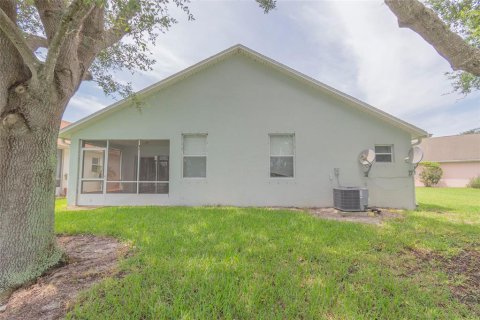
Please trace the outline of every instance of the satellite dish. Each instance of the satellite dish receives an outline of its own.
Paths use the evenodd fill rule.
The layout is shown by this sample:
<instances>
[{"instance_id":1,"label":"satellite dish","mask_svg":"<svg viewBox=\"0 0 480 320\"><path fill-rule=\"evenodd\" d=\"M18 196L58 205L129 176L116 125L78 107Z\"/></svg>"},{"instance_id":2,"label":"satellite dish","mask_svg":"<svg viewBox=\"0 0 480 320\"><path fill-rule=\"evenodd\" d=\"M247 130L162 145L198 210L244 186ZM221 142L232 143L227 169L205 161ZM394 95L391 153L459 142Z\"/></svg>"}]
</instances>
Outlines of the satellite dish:
<instances>
[{"instance_id":1,"label":"satellite dish","mask_svg":"<svg viewBox=\"0 0 480 320\"><path fill-rule=\"evenodd\" d=\"M371 167L375 161L375 154L374 150L370 149L364 149L359 155L358 159L359 163L363 166L365 177L368 177L369 172L371 168Z\"/></svg>"},{"instance_id":2,"label":"satellite dish","mask_svg":"<svg viewBox=\"0 0 480 320\"><path fill-rule=\"evenodd\" d=\"M375 152L371 149L365 149L367 150L363 150L359 155L359 163L365 166L373 164L373 163L375 160Z\"/></svg>"},{"instance_id":3,"label":"satellite dish","mask_svg":"<svg viewBox=\"0 0 480 320\"><path fill-rule=\"evenodd\" d=\"M412 146L414 147L411 147L408 154L408 158L407 158L409 163L416 165L423 159L423 151L420 147L416 146Z\"/></svg>"},{"instance_id":4,"label":"satellite dish","mask_svg":"<svg viewBox=\"0 0 480 320\"><path fill-rule=\"evenodd\" d=\"M410 176L414 174L416 168L423 158L423 151L420 147L416 146L412 146L409 151L408 156L405 160L409 163L413 165L413 170L410 170L409 173Z\"/></svg>"}]
</instances>

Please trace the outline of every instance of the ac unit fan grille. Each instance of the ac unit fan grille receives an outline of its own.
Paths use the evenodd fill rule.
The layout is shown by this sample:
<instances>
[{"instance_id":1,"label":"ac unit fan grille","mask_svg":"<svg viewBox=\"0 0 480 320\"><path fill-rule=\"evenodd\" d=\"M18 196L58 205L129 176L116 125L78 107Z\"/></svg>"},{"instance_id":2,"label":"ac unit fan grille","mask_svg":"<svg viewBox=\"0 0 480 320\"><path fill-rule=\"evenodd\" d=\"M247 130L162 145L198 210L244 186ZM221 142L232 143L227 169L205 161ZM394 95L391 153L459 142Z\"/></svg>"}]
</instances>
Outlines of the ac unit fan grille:
<instances>
[{"instance_id":1,"label":"ac unit fan grille","mask_svg":"<svg viewBox=\"0 0 480 320\"><path fill-rule=\"evenodd\" d=\"M354 188L334 188L334 206L338 209L344 211L364 211L368 205L367 202L368 194L366 189Z\"/></svg>"}]
</instances>

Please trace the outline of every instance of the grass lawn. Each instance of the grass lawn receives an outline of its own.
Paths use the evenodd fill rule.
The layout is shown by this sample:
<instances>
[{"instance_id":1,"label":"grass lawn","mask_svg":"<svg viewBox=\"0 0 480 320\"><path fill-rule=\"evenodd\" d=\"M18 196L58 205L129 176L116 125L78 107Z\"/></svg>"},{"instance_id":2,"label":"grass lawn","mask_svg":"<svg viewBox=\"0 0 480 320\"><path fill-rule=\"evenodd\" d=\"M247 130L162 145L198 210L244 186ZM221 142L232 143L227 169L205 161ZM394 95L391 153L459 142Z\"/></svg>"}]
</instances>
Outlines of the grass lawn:
<instances>
[{"instance_id":1,"label":"grass lawn","mask_svg":"<svg viewBox=\"0 0 480 320\"><path fill-rule=\"evenodd\" d=\"M73 318L88 319L352 319L437 319L476 318L480 317L480 309L468 308L452 296L450 286L466 280L461 277L451 280L443 270L428 265L412 269L416 261L410 252L432 252L447 257L455 256L464 248L478 247L480 235L480 190L468 189L430 189L422 188L418 190L419 211L402 212L403 218L392 220L381 226L377 226L322 220L300 212L245 208L190 208L176 207L106 208L82 211L66 211L64 199L57 202L56 232L71 234L85 233L114 236L132 243L135 254L122 262L121 267L127 274L123 279L108 279L84 294L81 301L68 315Z\"/></svg>"}]
</instances>

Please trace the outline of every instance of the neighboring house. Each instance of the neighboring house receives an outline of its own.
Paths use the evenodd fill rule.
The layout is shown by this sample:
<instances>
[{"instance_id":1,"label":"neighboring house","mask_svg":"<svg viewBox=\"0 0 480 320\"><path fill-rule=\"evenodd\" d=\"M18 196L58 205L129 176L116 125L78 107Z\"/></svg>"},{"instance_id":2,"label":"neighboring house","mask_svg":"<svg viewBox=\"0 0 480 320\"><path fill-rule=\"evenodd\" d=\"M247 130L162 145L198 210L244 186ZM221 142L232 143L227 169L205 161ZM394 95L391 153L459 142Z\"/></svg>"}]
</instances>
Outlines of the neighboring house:
<instances>
[{"instance_id":1,"label":"neighboring house","mask_svg":"<svg viewBox=\"0 0 480 320\"><path fill-rule=\"evenodd\" d=\"M64 196L67 194L68 182L69 160L69 153L70 143L67 139L59 138L57 141L57 157L56 180L56 187L55 196ZM61 129L67 127L71 122L61 120Z\"/></svg>"},{"instance_id":2,"label":"neighboring house","mask_svg":"<svg viewBox=\"0 0 480 320\"><path fill-rule=\"evenodd\" d=\"M70 205L215 205L327 207L333 205L333 186L365 186L369 188L371 205L384 207L415 208L414 178L408 172L413 168L404 160L411 146L411 140L426 136L427 132L332 88L241 45L236 45L139 92L137 96L142 103L140 110L127 99L99 111L71 125L61 132L61 136L71 141L70 179L67 198ZM358 160L359 153L366 148L377 149L378 156L369 176L365 177Z\"/></svg>"},{"instance_id":3,"label":"neighboring house","mask_svg":"<svg viewBox=\"0 0 480 320\"><path fill-rule=\"evenodd\" d=\"M423 161L438 162L443 170L443 174L442 178L437 186L446 187L465 187L473 177L480 176L480 133L478 134L470 134L429 138L423 139L420 146L424 152L424 156ZM420 164L416 174L416 186L423 186L423 184L419 179L419 175L422 169Z\"/></svg>"}]
</instances>

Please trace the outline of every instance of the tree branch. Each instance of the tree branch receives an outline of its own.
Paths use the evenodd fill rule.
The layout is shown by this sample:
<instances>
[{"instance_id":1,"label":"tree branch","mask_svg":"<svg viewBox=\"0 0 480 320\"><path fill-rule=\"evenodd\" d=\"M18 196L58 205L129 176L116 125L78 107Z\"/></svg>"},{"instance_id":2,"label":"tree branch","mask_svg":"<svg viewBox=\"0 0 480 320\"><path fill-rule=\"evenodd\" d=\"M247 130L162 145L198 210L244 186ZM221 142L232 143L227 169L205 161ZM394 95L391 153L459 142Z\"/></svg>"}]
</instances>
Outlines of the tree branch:
<instances>
[{"instance_id":1,"label":"tree branch","mask_svg":"<svg viewBox=\"0 0 480 320\"><path fill-rule=\"evenodd\" d=\"M59 57L63 43L67 37L69 32L78 27L90 8L83 4L83 0L73 0L63 16L61 22L56 31L50 44L45 64L44 73L46 78L46 82L50 83L54 76L54 72L58 57Z\"/></svg>"},{"instance_id":2,"label":"tree branch","mask_svg":"<svg viewBox=\"0 0 480 320\"><path fill-rule=\"evenodd\" d=\"M93 80L93 76L91 72L87 70L84 74L83 79L81 80L87 81L91 81Z\"/></svg>"},{"instance_id":3,"label":"tree branch","mask_svg":"<svg viewBox=\"0 0 480 320\"><path fill-rule=\"evenodd\" d=\"M59 25L62 17L65 10L65 0L34 0L35 6L36 7L43 25L47 38L49 42L52 40Z\"/></svg>"},{"instance_id":4,"label":"tree branch","mask_svg":"<svg viewBox=\"0 0 480 320\"><path fill-rule=\"evenodd\" d=\"M462 70L470 73L476 76L480 76L480 49L472 46L456 33L451 31L447 25L440 19L434 11L426 7L417 0L385 0L385 2L392 12L397 16L399 27L404 28L409 28L419 34L425 40L432 45L439 54L449 62L453 70Z\"/></svg>"},{"instance_id":5,"label":"tree branch","mask_svg":"<svg viewBox=\"0 0 480 320\"><path fill-rule=\"evenodd\" d=\"M27 44L33 52L34 52L40 48L48 48L48 40L45 38L40 36L29 34L28 34L25 36Z\"/></svg>"},{"instance_id":6,"label":"tree branch","mask_svg":"<svg viewBox=\"0 0 480 320\"><path fill-rule=\"evenodd\" d=\"M85 69L89 68L98 52L99 42L100 44L104 36L105 16L105 11L104 6L95 5L94 7L85 19L80 35L80 42L77 55L80 63ZM87 77L91 81L91 75ZM87 80L84 76L84 79Z\"/></svg>"},{"instance_id":7,"label":"tree branch","mask_svg":"<svg viewBox=\"0 0 480 320\"><path fill-rule=\"evenodd\" d=\"M119 29L119 28L112 27L111 29L105 31L105 32L102 43L101 44L101 50L103 50L110 47L120 41L127 33L127 31Z\"/></svg>"},{"instance_id":8,"label":"tree branch","mask_svg":"<svg viewBox=\"0 0 480 320\"><path fill-rule=\"evenodd\" d=\"M104 31L103 38L99 45L100 51L112 46L121 40L125 35L129 33L130 29L129 22L139 11L141 7L135 6L126 6L118 15L115 19L114 25L109 29Z\"/></svg>"},{"instance_id":9,"label":"tree branch","mask_svg":"<svg viewBox=\"0 0 480 320\"><path fill-rule=\"evenodd\" d=\"M32 79L37 79L37 73L39 66L40 68L41 63L36 57L28 45L26 40L20 30L16 25L7 15L0 7L0 28L3 32L13 44L18 51L24 62L30 70L32 74Z\"/></svg>"}]
</instances>

